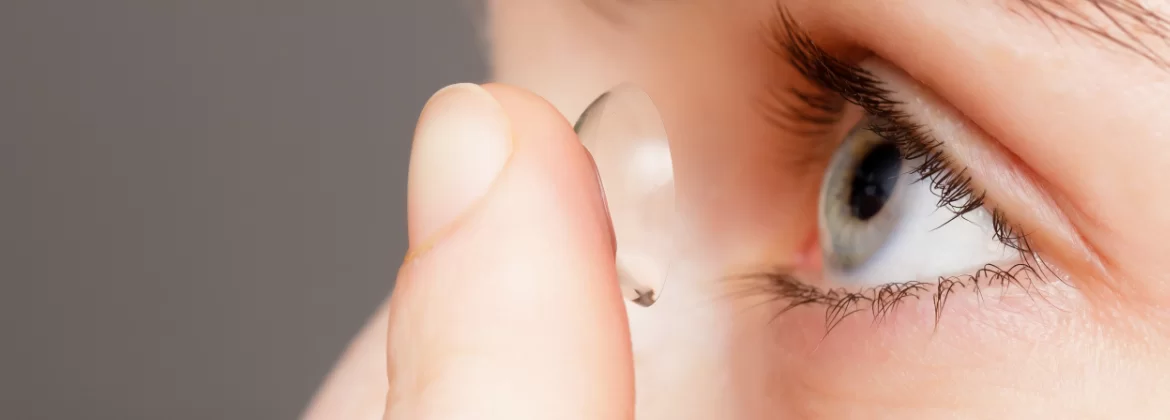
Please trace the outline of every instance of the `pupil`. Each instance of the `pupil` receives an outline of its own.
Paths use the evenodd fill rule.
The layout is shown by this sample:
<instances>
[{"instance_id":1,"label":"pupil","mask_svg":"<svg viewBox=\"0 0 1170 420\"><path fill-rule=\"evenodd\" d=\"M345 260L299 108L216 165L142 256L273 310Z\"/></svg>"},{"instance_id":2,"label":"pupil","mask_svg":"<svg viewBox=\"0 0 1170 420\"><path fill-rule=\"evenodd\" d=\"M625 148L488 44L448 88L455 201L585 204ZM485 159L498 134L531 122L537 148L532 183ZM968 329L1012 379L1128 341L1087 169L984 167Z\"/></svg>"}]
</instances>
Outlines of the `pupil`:
<instances>
[{"instance_id":1,"label":"pupil","mask_svg":"<svg viewBox=\"0 0 1170 420\"><path fill-rule=\"evenodd\" d=\"M849 197L849 206L853 216L863 221L868 220L878 214L890 197L900 174L902 163L902 158L896 146L891 143L881 143L870 150L861 161L854 172Z\"/></svg>"}]
</instances>

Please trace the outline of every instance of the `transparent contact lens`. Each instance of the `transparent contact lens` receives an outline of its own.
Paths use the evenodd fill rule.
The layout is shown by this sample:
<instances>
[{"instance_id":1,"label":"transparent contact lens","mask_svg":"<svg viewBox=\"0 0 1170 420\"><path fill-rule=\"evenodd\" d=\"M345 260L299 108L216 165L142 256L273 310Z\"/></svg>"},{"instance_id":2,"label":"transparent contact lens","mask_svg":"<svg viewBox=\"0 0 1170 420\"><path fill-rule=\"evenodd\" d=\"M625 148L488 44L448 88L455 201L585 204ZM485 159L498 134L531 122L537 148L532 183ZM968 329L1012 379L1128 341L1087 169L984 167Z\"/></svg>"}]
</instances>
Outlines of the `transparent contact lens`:
<instances>
[{"instance_id":1,"label":"transparent contact lens","mask_svg":"<svg viewBox=\"0 0 1170 420\"><path fill-rule=\"evenodd\" d=\"M625 298L642 306L651 306L662 293L673 252L673 235L676 217L673 168L667 136L659 112L647 93L631 85L621 85L598 98L581 115L575 128L581 141L595 160L610 211L616 238L618 275Z\"/></svg>"}]
</instances>

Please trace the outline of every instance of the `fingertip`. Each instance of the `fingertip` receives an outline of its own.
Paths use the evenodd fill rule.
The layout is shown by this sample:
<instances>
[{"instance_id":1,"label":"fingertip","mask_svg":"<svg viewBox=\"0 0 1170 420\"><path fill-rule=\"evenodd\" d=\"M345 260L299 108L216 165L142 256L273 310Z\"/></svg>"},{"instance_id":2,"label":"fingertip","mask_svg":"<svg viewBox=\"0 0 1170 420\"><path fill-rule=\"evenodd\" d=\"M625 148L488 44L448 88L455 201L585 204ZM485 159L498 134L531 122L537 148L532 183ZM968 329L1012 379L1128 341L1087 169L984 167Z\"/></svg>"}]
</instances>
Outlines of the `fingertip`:
<instances>
[{"instance_id":1,"label":"fingertip","mask_svg":"<svg viewBox=\"0 0 1170 420\"><path fill-rule=\"evenodd\" d=\"M426 251L402 266L391 305L388 339L389 411L413 418L450 418L469 413L493 412L508 415L501 418L631 419L633 398L633 361L625 309L617 282L611 232L594 165L568 121L549 102L532 93L506 85L488 84L482 88L494 97L510 121L513 149L509 160L488 194Z\"/></svg>"},{"instance_id":2,"label":"fingertip","mask_svg":"<svg viewBox=\"0 0 1170 420\"><path fill-rule=\"evenodd\" d=\"M554 105L544 98L526 89L499 83L489 83L482 86L503 108L512 121L515 132L514 142L530 156L536 155L550 157L536 161L536 165L551 164L557 167L544 168L545 172L573 178L570 184L583 186L593 192L595 208L599 208L607 229L611 253L616 253L616 239L607 201L596 162L586 147L582 144L574 127Z\"/></svg>"},{"instance_id":3,"label":"fingertip","mask_svg":"<svg viewBox=\"0 0 1170 420\"><path fill-rule=\"evenodd\" d=\"M539 133L538 137L544 140L554 140L564 144L580 147L579 142L571 124L559 110L550 102L544 98L530 91L510 85L495 83L482 84L482 88L494 97L504 108L513 121L523 121L528 134ZM517 136L531 138L534 136Z\"/></svg>"},{"instance_id":4,"label":"fingertip","mask_svg":"<svg viewBox=\"0 0 1170 420\"><path fill-rule=\"evenodd\" d=\"M411 251L407 259L423 251L476 202L486 194L510 158L513 148L509 117L493 96L477 85L464 83L452 85L438 91L427 103L420 117L412 145L408 181L408 231Z\"/></svg>"}]
</instances>

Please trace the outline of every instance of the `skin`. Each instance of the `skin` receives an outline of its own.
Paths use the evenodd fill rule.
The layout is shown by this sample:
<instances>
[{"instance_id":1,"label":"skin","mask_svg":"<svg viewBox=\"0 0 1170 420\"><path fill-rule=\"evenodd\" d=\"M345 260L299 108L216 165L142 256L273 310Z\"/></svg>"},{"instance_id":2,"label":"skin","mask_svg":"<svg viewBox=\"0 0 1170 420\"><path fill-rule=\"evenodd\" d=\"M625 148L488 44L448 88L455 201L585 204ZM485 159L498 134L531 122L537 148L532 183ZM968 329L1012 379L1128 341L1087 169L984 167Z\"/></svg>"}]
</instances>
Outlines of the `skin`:
<instances>
[{"instance_id":1,"label":"skin","mask_svg":"<svg viewBox=\"0 0 1170 420\"><path fill-rule=\"evenodd\" d=\"M1147 55L1038 18L1017 2L930 0L784 1L794 20L828 51L858 58L886 82L916 121L931 127L949 155L1028 238L1059 279L1025 278L1028 289L1013 286L951 295L938 320L930 294L906 301L877 323L868 312L850 317L826 334L825 307L804 306L775 317L784 304L726 276L769 265L814 267L816 199L825 164L858 110L848 110L840 125L815 136L775 124L761 108L761 93L809 85L771 49L764 30L777 14L773 1L597 2L592 7L578 0L515 0L489 3L494 79L506 84L487 87L517 134L510 171L553 180L561 188L524 190L511 198L494 189L482 199L507 210L489 216L487 203L467 213L447 198L432 207L416 206L418 192L437 188L417 181L412 160L411 244L429 250L405 263L388 313L380 312L343 359L305 416L315 418L484 418L705 419L1157 418L1170 410L1164 391L1170 388L1168 261L1160 232L1170 232L1170 216L1158 186L1170 184L1166 138L1170 130L1170 72L1153 57L1170 57L1170 45L1152 34L1138 32ZM625 80L634 82L654 96L670 136L678 206L686 225L680 273L669 278L669 292L651 309L619 304L604 223L591 167L576 146L568 124L599 93ZM429 212L473 221L436 240L416 238L416 215ZM561 247L501 248L499 239L520 241L551 229L567 232ZM437 387L402 386L403 372L435 372ZM1084 7L1090 22L1124 36L1106 17ZM467 225L498 233L491 244L477 243ZM417 268L424 261L472 274L457 275ZM528 215L531 203L578 203ZM1156 13L1170 14L1170 2L1144 2ZM547 147L542 159L523 160L530 147ZM539 286L548 303L517 291ZM452 339L468 350L451 357ZM557 268L531 261L559 261Z\"/></svg>"}]
</instances>

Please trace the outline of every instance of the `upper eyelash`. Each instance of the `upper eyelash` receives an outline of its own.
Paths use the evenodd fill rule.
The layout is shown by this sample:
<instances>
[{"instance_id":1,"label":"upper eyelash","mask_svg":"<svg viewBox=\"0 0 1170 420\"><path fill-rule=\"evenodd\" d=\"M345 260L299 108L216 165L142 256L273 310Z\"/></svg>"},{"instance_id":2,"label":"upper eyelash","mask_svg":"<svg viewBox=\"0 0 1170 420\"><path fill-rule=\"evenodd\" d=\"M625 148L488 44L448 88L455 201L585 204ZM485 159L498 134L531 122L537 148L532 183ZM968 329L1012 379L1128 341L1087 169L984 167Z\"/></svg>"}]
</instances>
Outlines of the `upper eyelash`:
<instances>
[{"instance_id":1,"label":"upper eyelash","mask_svg":"<svg viewBox=\"0 0 1170 420\"><path fill-rule=\"evenodd\" d=\"M906 160L922 159L922 163L911 169L922 181L927 181L939 200L936 206L948 208L955 214L951 222L985 206L985 194L975 189L965 168L957 170L944 151L942 143L928 134L926 127L913 121L900 107L900 102L890 99L892 94L877 77L865 69L843 61L823 50L802 30L785 9L780 9L780 44L789 62L805 77L825 89L860 107L873 117L868 128L880 137L895 144ZM1020 252L1031 253L1026 237L1007 221L1001 211L995 209L992 213L995 239Z\"/></svg>"},{"instance_id":2,"label":"upper eyelash","mask_svg":"<svg viewBox=\"0 0 1170 420\"><path fill-rule=\"evenodd\" d=\"M807 92L795 87L788 87L779 91L772 90L760 103L765 115L773 125L787 133L816 138L832 133L841 120L846 102L841 96L833 92Z\"/></svg>"},{"instance_id":3,"label":"upper eyelash","mask_svg":"<svg viewBox=\"0 0 1170 420\"><path fill-rule=\"evenodd\" d=\"M873 117L869 129L881 137L895 144L907 160L921 159L922 163L911 169L920 179L930 183L930 188L939 199L938 206L947 208L955 214L947 223L985 206L985 193L976 189L965 169L957 170L942 148L943 144L929 135L926 127L913 122L876 76L861 67L841 60L822 49L799 26L785 8L780 7L776 26L771 29L775 52L785 58L801 75L824 90L858 106ZM985 285L1018 285L1031 294L1031 280L1044 281L1046 264L1033 251L1026 237L997 209L991 209L993 238L1019 253L1021 262L1004 269L990 264L972 274L939 278L937 283L912 282L892 283L853 292L842 289L824 290L801 282L783 270L743 277L766 280L764 286L753 289L765 291L773 300L784 299L787 303L777 316L797 307L812 304L824 305L826 309L826 334L848 316L866 311L860 305L867 304L876 321L880 321L904 299L932 293L936 326L949 295L956 287L972 289L979 294ZM815 108L806 98L817 98L822 103L825 96L804 94L795 96ZM1023 282L1021 274L1029 274L1027 283Z\"/></svg>"}]
</instances>

